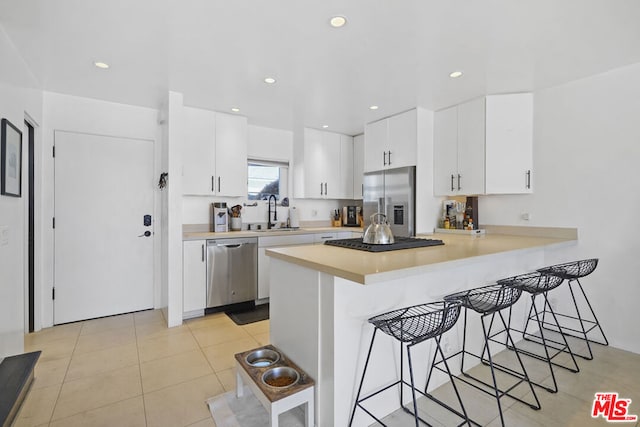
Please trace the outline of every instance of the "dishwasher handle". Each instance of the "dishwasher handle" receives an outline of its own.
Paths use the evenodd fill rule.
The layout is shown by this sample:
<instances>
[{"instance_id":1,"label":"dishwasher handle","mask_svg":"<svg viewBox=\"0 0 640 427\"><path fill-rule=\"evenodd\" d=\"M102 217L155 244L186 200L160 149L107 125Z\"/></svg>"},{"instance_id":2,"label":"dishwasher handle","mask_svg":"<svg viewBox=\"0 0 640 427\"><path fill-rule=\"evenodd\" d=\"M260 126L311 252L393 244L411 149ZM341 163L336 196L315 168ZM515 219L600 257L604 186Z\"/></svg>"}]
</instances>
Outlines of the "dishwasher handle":
<instances>
[{"instance_id":1,"label":"dishwasher handle","mask_svg":"<svg viewBox=\"0 0 640 427\"><path fill-rule=\"evenodd\" d=\"M257 238L247 238L245 239L229 239L211 240L207 240L207 246L212 247L210 246L219 247L224 247L232 249L241 247L246 245L257 244Z\"/></svg>"}]
</instances>

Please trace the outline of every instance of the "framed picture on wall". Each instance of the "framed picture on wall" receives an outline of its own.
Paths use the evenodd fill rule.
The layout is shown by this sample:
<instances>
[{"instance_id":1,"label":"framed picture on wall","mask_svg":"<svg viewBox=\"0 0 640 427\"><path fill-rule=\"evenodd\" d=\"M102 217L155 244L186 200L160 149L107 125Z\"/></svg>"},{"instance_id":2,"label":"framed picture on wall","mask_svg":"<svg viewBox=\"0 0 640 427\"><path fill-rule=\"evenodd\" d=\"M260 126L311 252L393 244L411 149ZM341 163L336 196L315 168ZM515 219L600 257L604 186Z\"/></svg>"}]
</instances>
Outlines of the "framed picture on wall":
<instances>
[{"instance_id":1,"label":"framed picture on wall","mask_svg":"<svg viewBox=\"0 0 640 427\"><path fill-rule=\"evenodd\" d=\"M1 137L0 158L1 162L0 169L0 194L15 197L21 197L22 157L22 132L4 117L1 121Z\"/></svg>"}]
</instances>

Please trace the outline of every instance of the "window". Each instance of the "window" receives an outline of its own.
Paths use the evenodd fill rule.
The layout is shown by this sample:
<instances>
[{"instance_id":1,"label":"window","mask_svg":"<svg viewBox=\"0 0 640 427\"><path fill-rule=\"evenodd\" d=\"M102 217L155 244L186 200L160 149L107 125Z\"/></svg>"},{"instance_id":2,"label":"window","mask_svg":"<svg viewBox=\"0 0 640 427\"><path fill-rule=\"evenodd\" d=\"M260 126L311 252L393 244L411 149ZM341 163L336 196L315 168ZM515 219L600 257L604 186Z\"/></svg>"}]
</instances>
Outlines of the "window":
<instances>
[{"instance_id":1,"label":"window","mask_svg":"<svg viewBox=\"0 0 640 427\"><path fill-rule=\"evenodd\" d=\"M248 200L267 200L271 194L275 195L277 200L287 196L288 190L287 186L288 178L288 163L282 162L249 159L248 164Z\"/></svg>"}]
</instances>

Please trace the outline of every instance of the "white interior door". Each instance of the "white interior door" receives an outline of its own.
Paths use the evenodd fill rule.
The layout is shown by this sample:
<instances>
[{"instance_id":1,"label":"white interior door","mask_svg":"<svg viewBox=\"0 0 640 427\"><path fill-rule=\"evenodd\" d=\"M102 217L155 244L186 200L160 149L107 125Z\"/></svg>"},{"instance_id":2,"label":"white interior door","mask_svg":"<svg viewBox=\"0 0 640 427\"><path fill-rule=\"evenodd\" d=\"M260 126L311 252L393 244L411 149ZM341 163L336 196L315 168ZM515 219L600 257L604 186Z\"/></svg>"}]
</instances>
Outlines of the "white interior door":
<instances>
[{"instance_id":1,"label":"white interior door","mask_svg":"<svg viewBox=\"0 0 640 427\"><path fill-rule=\"evenodd\" d=\"M153 308L153 220L150 226L144 226L144 216L153 214L154 183L153 166L153 141L55 131L55 222L54 277L55 283L54 320L56 324Z\"/></svg>"}]
</instances>

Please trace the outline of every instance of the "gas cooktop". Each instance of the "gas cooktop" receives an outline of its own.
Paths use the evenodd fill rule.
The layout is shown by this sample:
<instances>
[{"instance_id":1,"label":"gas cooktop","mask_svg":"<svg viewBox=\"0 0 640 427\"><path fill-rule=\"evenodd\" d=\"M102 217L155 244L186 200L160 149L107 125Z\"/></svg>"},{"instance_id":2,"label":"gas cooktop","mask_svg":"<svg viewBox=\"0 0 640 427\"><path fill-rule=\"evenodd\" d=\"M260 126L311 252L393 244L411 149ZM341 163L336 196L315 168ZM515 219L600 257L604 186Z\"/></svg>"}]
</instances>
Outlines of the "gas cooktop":
<instances>
[{"instance_id":1,"label":"gas cooktop","mask_svg":"<svg viewBox=\"0 0 640 427\"><path fill-rule=\"evenodd\" d=\"M361 238L338 239L325 241L324 244L334 246L371 252L381 252L397 250L417 248L444 245L443 240L431 239L422 239L407 237L395 237L395 243L391 244L372 244L364 243Z\"/></svg>"}]
</instances>

